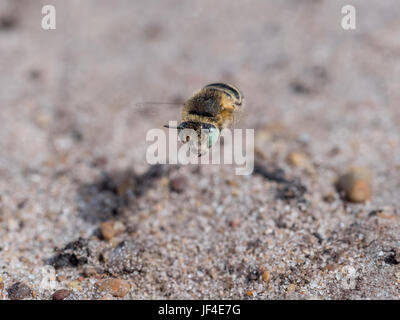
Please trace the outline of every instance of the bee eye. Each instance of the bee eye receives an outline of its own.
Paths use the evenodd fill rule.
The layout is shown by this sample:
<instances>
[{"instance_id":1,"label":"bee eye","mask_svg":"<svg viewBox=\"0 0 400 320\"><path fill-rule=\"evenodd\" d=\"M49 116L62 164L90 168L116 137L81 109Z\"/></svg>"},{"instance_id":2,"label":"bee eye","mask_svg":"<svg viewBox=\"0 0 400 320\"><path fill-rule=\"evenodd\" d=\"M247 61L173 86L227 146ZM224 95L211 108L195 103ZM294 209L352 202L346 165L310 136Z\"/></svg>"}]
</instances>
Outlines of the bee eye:
<instances>
[{"instance_id":1,"label":"bee eye","mask_svg":"<svg viewBox=\"0 0 400 320\"><path fill-rule=\"evenodd\" d=\"M209 129L208 138L208 148L211 148L218 140L220 133L218 129L214 127L212 127Z\"/></svg>"},{"instance_id":2,"label":"bee eye","mask_svg":"<svg viewBox=\"0 0 400 320\"><path fill-rule=\"evenodd\" d=\"M178 137L181 142L185 143L190 141L193 134L196 134L194 130L184 128L182 129L178 129Z\"/></svg>"},{"instance_id":3,"label":"bee eye","mask_svg":"<svg viewBox=\"0 0 400 320\"><path fill-rule=\"evenodd\" d=\"M186 142L187 137L188 138L187 134L185 134L184 129L178 129L178 137L180 141L185 142Z\"/></svg>"}]
</instances>

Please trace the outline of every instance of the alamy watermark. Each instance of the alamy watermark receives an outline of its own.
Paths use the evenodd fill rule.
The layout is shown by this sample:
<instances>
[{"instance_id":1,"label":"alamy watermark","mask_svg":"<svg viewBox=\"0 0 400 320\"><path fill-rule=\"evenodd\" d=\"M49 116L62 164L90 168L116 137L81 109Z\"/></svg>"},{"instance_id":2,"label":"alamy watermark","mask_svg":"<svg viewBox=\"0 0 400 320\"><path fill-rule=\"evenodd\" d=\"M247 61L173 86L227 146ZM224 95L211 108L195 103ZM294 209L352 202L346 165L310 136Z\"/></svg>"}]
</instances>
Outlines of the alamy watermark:
<instances>
[{"instance_id":1,"label":"alamy watermark","mask_svg":"<svg viewBox=\"0 0 400 320\"><path fill-rule=\"evenodd\" d=\"M54 6L52 5L46 5L42 7L41 13L44 15L42 19L41 24L42 29L47 30L55 30L56 28L56 10Z\"/></svg>"},{"instance_id":2,"label":"alamy watermark","mask_svg":"<svg viewBox=\"0 0 400 320\"><path fill-rule=\"evenodd\" d=\"M197 131L190 129L185 129L180 132L170 129L167 135L163 129L155 128L148 131L146 137L146 142L151 143L148 147L146 153L146 162L152 165L157 164L198 164L202 165L213 164L231 164L236 165L235 172L236 175L249 175L253 172L254 166L254 129L223 129L219 134L219 140L211 145L207 145L207 141L210 137L206 132L202 132L199 140ZM178 121L169 121L170 128L176 126ZM179 145L179 140L188 142ZM223 139L223 147L221 142Z\"/></svg>"},{"instance_id":3,"label":"alamy watermark","mask_svg":"<svg viewBox=\"0 0 400 320\"><path fill-rule=\"evenodd\" d=\"M342 7L341 12L344 16L343 16L341 21L341 25L344 30L355 30L356 28L356 10L354 6L352 5L346 5Z\"/></svg>"},{"instance_id":4,"label":"alamy watermark","mask_svg":"<svg viewBox=\"0 0 400 320\"><path fill-rule=\"evenodd\" d=\"M341 7L341 12L343 16L341 20L341 25L344 30L356 30L356 8L352 5L348 4ZM43 17L41 23L42 29L47 30L56 30L56 9L54 5L47 4L43 6L41 11L44 16Z\"/></svg>"}]
</instances>

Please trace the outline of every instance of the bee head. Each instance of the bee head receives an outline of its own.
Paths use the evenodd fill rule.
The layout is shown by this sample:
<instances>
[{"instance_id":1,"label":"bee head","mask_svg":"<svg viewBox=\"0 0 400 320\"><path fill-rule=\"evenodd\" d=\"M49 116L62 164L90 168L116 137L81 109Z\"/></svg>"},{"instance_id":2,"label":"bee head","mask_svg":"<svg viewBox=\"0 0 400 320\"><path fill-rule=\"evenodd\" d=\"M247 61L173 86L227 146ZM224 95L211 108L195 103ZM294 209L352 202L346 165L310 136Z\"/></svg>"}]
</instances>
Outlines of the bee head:
<instances>
[{"instance_id":1,"label":"bee head","mask_svg":"<svg viewBox=\"0 0 400 320\"><path fill-rule=\"evenodd\" d=\"M185 143L189 143L191 148L196 149L200 151L205 151L205 149L210 148L217 142L220 134L219 130L213 125L208 123L193 122L187 121L189 122L183 122L177 127L179 140Z\"/></svg>"}]
</instances>

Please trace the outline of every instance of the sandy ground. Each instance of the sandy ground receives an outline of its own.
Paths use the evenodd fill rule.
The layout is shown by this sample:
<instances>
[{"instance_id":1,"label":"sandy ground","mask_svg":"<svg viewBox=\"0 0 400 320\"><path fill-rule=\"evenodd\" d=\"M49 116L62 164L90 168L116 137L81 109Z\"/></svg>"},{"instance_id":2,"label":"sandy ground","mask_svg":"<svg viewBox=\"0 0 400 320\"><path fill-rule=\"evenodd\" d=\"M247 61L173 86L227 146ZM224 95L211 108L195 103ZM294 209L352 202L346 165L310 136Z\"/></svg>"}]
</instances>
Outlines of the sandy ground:
<instances>
[{"instance_id":1,"label":"sandy ground","mask_svg":"<svg viewBox=\"0 0 400 320\"><path fill-rule=\"evenodd\" d=\"M397 0L373 1L352 0L357 10L357 30L345 31L340 27L342 1L304 0L269 1L247 0L90 1L52 0L57 10L57 30L41 30L41 6L51 1L0 0L0 299L50 299L56 290L67 289L67 299L360 299L398 299L400 295L400 129L400 20L400 6ZM256 172L249 176L236 176L231 166L149 166L145 160L147 130L160 127L168 121L178 119L180 107L137 108L136 101L182 101L204 85L217 80L236 84L245 94L246 104L240 127L255 128L259 160ZM367 166L373 175L371 200L362 205L343 200L335 188L335 179L352 166ZM305 157L300 166L290 165L286 159L291 152L299 152ZM104 221L114 232L108 241L102 237L99 228ZM119 279L110 290L103 279ZM276 177L283 176L294 184L283 182Z\"/></svg>"}]
</instances>

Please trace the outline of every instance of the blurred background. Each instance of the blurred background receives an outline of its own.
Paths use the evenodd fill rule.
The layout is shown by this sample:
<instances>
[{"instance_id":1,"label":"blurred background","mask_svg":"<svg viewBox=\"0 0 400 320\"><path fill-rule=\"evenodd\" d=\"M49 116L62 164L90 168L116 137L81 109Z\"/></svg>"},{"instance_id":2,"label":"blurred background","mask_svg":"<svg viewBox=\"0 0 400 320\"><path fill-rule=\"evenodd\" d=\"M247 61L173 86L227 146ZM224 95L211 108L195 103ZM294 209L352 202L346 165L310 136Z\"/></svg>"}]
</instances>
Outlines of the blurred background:
<instances>
[{"instance_id":1,"label":"blurred background","mask_svg":"<svg viewBox=\"0 0 400 320\"><path fill-rule=\"evenodd\" d=\"M400 276L396 259L400 180L400 108L400 7L397 1L354 0L350 3L356 8L356 30L344 30L341 26L343 1L305 0L266 1L250 0L234 1L178 0L156 1L106 0L66 1L0 0L0 274L5 284L0 292L4 298L12 298L10 286L21 280L41 299L50 297L54 288L69 288L72 298L118 297L100 293L95 284L108 274L132 282L126 298L322 298L398 297ZM300 205L294 197L279 200L279 183L262 174L235 178L230 170L218 167L202 168L201 176L194 168L149 168L145 160L147 130L161 127L170 120L180 120L180 106L137 107L137 102L150 101L168 102L183 101L203 86L213 82L227 82L235 85L243 92L246 102L240 127L256 129L257 154L265 168L299 181L306 187L306 202ZM373 177L373 194L365 204L354 205L343 201L334 186L335 179L352 166L368 167ZM65 264L54 262L55 248L61 248L81 236L94 253L84 257L86 262L73 264L68 257L82 255L69 252ZM339 267L326 276L326 265L349 265L353 264L362 280L354 290L343 289L335 279ZM112 220L125 226L114 242L104 241L100 224ZM43 30L41 8L48 3L56 7L56 30ZM372 211L385 213L390 224L378 230L368 217ZM376 233L377 248L359 253L360 239ZM344 249L334 249L340 233L357 237ZM85 276L77 290L72 283L89 267L96 269L99 277ZM51 274L56 284L51 289L40 286L44 270ZM330 258L311 260L317 250L331 252ZM112 251L124 241L132 246L126 253ZM110 263L97 257L105 250L112 250ZM286 159L295 152L301 154L302 164ZM263 281L266 270L271 273L271 280ZM314 240L303 243L305 233ZM393 269L381 269L380 261ZM390 255L395 263L384 263ZM129 273L125 264L135 265Z\"/></svg>"}]
</instances>

